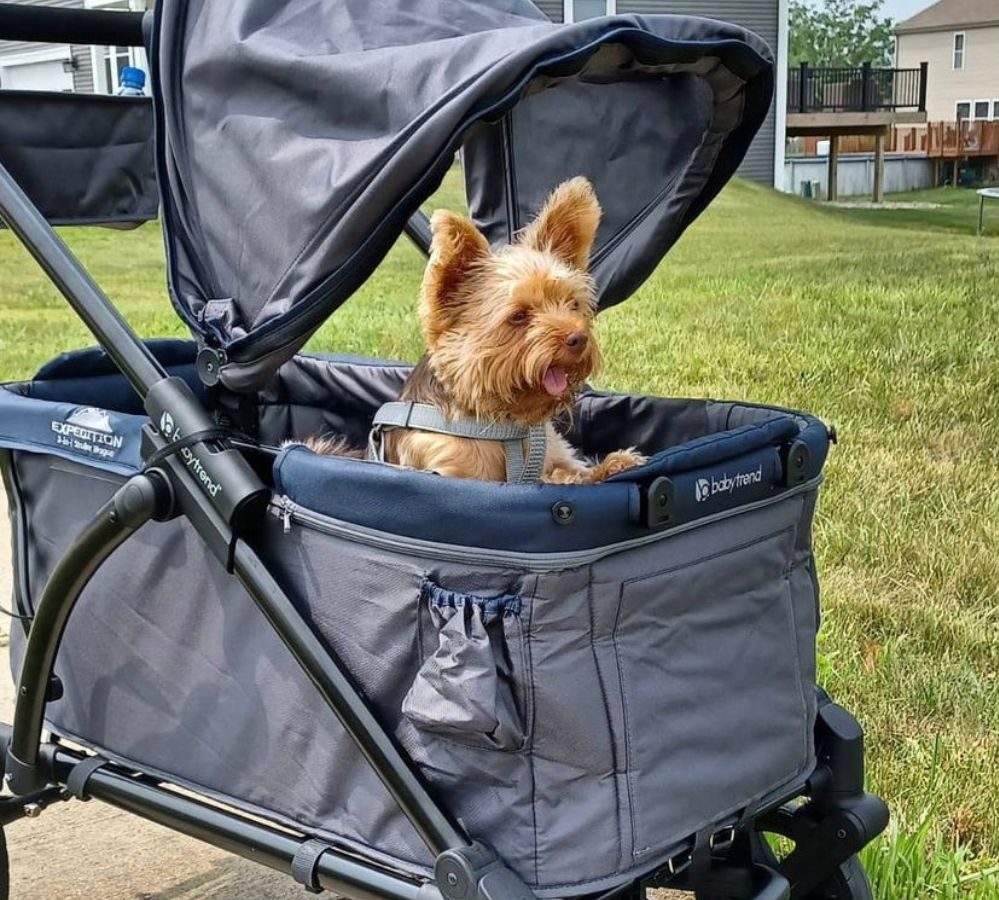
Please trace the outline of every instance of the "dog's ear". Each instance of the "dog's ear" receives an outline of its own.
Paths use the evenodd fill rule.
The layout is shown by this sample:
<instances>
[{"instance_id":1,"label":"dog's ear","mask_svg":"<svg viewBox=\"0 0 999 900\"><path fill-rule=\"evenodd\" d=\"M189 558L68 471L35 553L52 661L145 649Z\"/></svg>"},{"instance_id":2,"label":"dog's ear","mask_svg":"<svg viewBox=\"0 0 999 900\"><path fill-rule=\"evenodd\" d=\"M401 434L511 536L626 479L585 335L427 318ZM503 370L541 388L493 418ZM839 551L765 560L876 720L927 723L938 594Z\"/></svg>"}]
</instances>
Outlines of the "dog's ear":
<instances>
[{"instance_id":1,"label":"dog's ear","mask_svg":"<svg viewBox=\"0 0 999 900\"><path fill-rule=\"evenodd\" d=\"M520 238L522 244L537 250L550 252L569 265L585 271L588 267L590 254L596 235L601 215L601 208L591 183L584 177L579 176L561 184L552 192L538 216L523 232Z\"/></svg>"},{"instance_id":2,"label":"dog's ear","mask_svg":"<svg viewBox=\"0 0 999 900\"><path fill-rule=\"evenodd\" d=\"M472 268L490 255L490 248L486 239L470 220L451 211L437 210L430 219L432 237L429 261L423 279L420 302L420 321L428 347L432 347L442 333L453 323L455 315L467 298L463 287Z\"/></svg>"}]
</instances>

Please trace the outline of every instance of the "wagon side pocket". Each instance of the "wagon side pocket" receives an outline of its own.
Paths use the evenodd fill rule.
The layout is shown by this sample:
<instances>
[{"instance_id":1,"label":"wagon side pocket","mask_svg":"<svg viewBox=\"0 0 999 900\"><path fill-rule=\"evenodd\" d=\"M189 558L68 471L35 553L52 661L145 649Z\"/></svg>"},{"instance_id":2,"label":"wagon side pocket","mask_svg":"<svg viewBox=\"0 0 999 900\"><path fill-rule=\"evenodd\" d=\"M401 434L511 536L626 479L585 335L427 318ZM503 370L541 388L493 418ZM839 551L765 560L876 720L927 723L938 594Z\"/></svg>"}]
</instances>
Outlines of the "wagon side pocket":
<instances>
[{"instance_id":1,"label":"wagon side pocket","mask_svg":"<svg viewBox=\"0 0 999 900\"><path fill-rule=\"evenodd\" d=\"M402 713L419 729L444 736L459 743L506 751L522 748L526 738L525 644L522 623L522 598L514 593L487 597L449 590L427 580L421 588L421 653L424 660L402 704Z\"/></svg>"}]
</instances>

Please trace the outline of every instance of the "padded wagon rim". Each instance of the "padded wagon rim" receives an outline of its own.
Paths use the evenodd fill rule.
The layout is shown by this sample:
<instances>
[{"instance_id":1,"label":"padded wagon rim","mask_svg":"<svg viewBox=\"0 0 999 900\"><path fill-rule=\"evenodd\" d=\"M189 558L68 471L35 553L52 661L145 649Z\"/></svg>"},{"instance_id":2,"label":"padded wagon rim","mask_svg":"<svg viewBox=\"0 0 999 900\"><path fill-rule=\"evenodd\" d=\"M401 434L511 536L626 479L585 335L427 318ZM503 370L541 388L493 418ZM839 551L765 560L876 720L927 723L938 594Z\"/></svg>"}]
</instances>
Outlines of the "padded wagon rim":
<instances>
[{"instance_id":1,"label":"padded wagon rim","mask_svg":"<svg viewBox=\"0 0 999 900\"><path fill-rule=\"evenodd\" d=\"M781 408L711 400L675 400L676 408L706 409L723 423L737 414L753 416L745 424L708 433L654 454L647 464L597 485L511 484L448 478L382 463L318 455L298 444L279 451L273 463L274 495L287 515L316 515L357 528L435 544L493 549L536 559L592 551L646 539L649 534L689 528L753 505L765 505L800 489L813 489L820 479L829 444L829 431L819 418ZM58 456L126 476L142 469L141 434L147 416L96 405L102 397L125 405L133 395L101 350L89 349L61 356L42 367L34 381L6 384L0 392L0 447ZM170 370L196 386L193 342L156 340L148 345ZM330 355L305 356L311 364L406 370L398 363ZM581 399L587 420L593 421L593 408L642 398L588 391ZM790 446L805 447L807 465L789 478L788 454ZM666 490L669 510L652 522L649 506L661 501ZM628 417L628 408L605 414ZM470 540L469 521L476 523Z\"/></svg>"}]
</instances>

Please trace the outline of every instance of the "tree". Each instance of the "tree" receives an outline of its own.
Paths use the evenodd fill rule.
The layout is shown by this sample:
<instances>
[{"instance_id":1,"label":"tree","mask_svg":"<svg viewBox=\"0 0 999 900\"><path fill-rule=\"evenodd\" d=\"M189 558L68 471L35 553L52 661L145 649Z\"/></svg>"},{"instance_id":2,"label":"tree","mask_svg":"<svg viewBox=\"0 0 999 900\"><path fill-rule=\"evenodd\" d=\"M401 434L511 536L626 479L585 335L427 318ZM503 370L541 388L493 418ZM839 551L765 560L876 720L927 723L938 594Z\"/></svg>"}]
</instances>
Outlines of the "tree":
<instances>
[{"instance_id":1,"label":"tree","mask_svg":"<svg viewBox=\"0 0 999 900\"><path fill-rule=\"evenodd\" d=\"M882 14L883 0L825 0L818 7L805 0L791 0L789 11L789 40L790 62L792 66L806 62L815 67L857 67L868 61L876 66L891 66L894 46L893 21Z\"/></svg>"}]
</instances>

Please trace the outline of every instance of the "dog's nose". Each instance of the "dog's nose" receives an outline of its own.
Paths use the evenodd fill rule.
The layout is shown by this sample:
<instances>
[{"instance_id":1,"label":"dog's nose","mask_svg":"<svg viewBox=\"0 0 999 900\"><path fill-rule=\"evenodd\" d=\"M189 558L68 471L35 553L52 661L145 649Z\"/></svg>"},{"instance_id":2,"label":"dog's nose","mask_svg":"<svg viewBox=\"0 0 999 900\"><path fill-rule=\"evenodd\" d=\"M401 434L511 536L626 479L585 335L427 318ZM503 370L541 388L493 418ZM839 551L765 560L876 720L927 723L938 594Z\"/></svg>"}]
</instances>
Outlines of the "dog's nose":
<instances>
[{"instance_id":1,"label":"dog's nose","mask_svg":"<svg viewBox=\"0 0 999 900\"><path fill-rule=\"evenodd\" d=\"M588 335L582 331L573 331L564 338L564 344L570 349L577 352L584 350L588 342Z\"/></svg>"}]
</instances>

